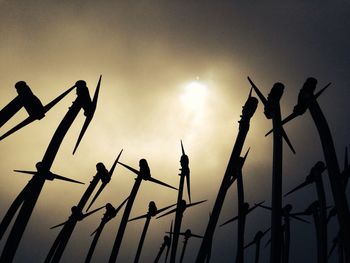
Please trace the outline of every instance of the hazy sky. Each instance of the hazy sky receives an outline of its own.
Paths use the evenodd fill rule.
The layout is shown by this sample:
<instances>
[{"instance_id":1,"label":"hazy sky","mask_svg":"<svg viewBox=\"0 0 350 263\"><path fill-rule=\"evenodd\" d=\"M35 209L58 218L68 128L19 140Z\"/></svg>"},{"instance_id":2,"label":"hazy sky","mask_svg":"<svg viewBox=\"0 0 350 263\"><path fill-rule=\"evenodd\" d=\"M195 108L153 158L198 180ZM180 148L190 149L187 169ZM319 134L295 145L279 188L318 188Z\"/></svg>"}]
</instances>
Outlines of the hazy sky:
<instances>
[{"instance_id":1,"label":"hazy sky","mask_svg":"<svg viewBox=\"0 0 350 263\"><path fill-rule=\"evenodd\" d=\"M319 80L320 87L329 82L334 84L319 101L331 126L340 163L343 163L344 149L349 143L348 101L350 97L350 52L350 1L344 1L246 1L14 1L0 0L0 109L16 96L14 85L18 80L25 80L44 105L80 79L86 80L91 94L94 90L99 76L103 74L100 97L95 116L75 156L71 154L84 119L82 113L69 131L55 160L52 171L88 183L96 172L95 164L101 160L109 169L120 150L124 149L121 161L137 168L139 159L147 158L153 176L175 186L179 182L178 172L182 138L190 159L192 194L192 201L208 199L208 202L185 212L182 229L190 228L194 233L203 234L237 134L239 117L250 88L246 78L249 74L266 96L274 82L281 81L286 86L282 103L283 117L291 112L296 101L298 92L306 77L313 76ZM43 120L34 123L1 142L0 177L0 219L4 216L11 203L28 181L29 176L12 173L13 169L33 169L36 162L41 159L57 126L76 96L72 93L48 113ZM49 181L45 185L17 253L16 262L42 262L59 231L48 228L67 219L71 206L76 205L86 187L58 181ZM244 169L246 200L252 204L264 200L269 204L271 186L272 140L263 136L271 128L271 121L267 120L260 105L253 119L244 150L252 147ZM285 149L284 170L284 192L302 181L316 161L323 159L319 139L309 113L285 127L297 152L295 156ZM291 262L315 262L316 254L314 228L292 221ZM101 213L78 224L63 256L62 262L81 262L84 258L91 241L90 234L100 222ZM177 191L165 189L144 181L130 216L136 216L147 212L149 200L154 200L159 208L176 202ZM96 207L107 202L117 205L128 195L134 181L131 173L118 166L114 177L97 202ZM236 246L236 223L216 231L213 247L212 262L233 262ZM155 257L172 220L173 216L152 221L142 255L143 262L151 262ZM128 224L118 262L133 262L144 221ZM105 228L95 252L94 262L106 262L109 257L121 215ZM271 219L267 211L256 209L247 219L246 242L250 241L258 230L266 229ZM295 211L304 210L317 196L312 186L283 201L293 204ZM227 196L220 223L237 214L237 194L235 183ZM191 239L185 262L193 262L201 241ZM22 112L1 129L1 134L25 117L27 113ZM206 87L196 92L187 86L195 80ZM246 251L247 262L253 262L253 248ZM329 233L330 243L335 234L336 227L334 221ZM267 262L269 249L264 249L262 262ZM324 174L327 189L330 184ZM329 204L333 203L328 191ZM4 243L3 239L0 243L1 251Z\"/></svg>"}]
</instances>

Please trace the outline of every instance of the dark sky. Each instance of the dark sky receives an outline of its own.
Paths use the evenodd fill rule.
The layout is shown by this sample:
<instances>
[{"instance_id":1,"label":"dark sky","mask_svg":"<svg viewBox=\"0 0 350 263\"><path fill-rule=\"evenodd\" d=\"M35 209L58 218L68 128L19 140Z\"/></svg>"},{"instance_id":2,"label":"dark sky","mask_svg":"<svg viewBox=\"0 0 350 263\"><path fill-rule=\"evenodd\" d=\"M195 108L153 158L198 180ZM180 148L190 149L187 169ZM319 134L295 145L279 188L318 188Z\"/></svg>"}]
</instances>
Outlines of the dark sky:
<instances>
[{"instance_id":1,"label":"dark sky","mask_svg":"<svg viewBox=\"0 0 350 263\"><path fill-rule=\"evenodd\" d=\"M88 183L95 172L95 163L102 161L109 167L120 150L124 148L122 161L136 167L140 158L148 159L153 176L177 186L180 154L180 139L183 139L190 161L193 201L208 199L207 203L186 212L182 227L198 234L203 234L237 133L239 117L250 87L245 78L250 75L266 96L275 81L283 82L286 86L282 103L282 113L284 117L292 111L300 88L307 77L312 76L319 80L319 88L331 81L333 85L319 100L331 127L340 164L343 163L345 145L349 145L348 102L350 98L350 51L350 1L339 1L113 1L12 1L0 0L0 72L1 86L0 107L4 106L16 95L13 86L18 80L25 80L44 104L80 79L86 79L91 92L95 87L99 75L103 74L99 104L93 121L76 155L72 157L71 152L83 121L82 115L67 135L53 166L53 171ZM46 118L22 130L1 142L0 177L0 217L2 218L13 200L27 182L27 178L13 173L12 169L33 169L35 163L41 159L55 129L75 97L71 95L48 113ZM77 203L86 186L77 186L55 181L46 183L19 248L15 262L42 262L58 231L48 228L66 219L72 206ZM272 139L263 135L271 128L271 122L265 119L261 104L253 118L244 150L251 149L244 171L246 198L251 204L264 200L269 204L271 187ZM297 155L284 150L284 193L303 180L317 160L323 160L319 139L309 113L285 127L296 149ZM292 221L291 262L315 262L316 254L314 228ZM91 241L89 234L99 224L101 213L78 224L61 262L81 262ZM213 248L212 262L233 262L236 245L236 224L216 230ZM159 208L176 201L176 192L143 183L131 216L145 213L150 200L155 200ZM117 206L128 194L134 180L127 171L118 166L115 177L97 202L96 206L110 202ZM173 217L152 221L142 256L145 263L153 260ZM128 226L118 262L132 262L144 222L136 222ZM94 262L104 262L108 259L120 219L119 215L106 229L95 252ZM246 242L253 238L256 231L266 229L271 219L266 211L258 209L247 218ZM317 196L312 186L283 201L293 204L295 211L304 210ZM221 222L237 214L237 194L235 183L227 196L221 218ZM200 242L191 239L185 262L193 262ZM193 94L188 85L196 80L203 87L202 91ZM26 116L22 111L12 122L1 128L2 133ZM333 221L329 231L329 240L334 237L337 227ZM246 251L247 262L253 262L253 249ZM333 205L325 172L328 202ZM264 249L262 262L267 262L269 249Z\"/></svg>"}]
</instances>

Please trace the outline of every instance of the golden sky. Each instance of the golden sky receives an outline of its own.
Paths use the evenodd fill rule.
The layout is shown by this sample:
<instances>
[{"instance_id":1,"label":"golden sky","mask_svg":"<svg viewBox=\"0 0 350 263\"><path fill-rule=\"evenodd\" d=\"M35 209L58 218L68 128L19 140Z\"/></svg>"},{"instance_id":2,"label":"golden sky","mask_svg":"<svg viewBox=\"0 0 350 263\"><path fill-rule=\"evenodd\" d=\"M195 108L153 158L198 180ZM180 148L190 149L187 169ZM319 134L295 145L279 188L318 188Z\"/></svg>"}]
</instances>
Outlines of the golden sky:
<instances>
[{"instance_id":1,"label":"golden sky","mask_svg":"<svg viewBox=\"0 0 350 263\"><path fill-rule=\"evenodd\" d=\"M237 133L239 117L250 88L246 78L249 74L266 96L274 82L282 81L286 86L281 108L284 116L292 110L297 98L298 91L307 76L315 76L322 86L331 81L334 85L320 101L331 124L339 156L342 161L349 126L346 114L349 96L349 36L344 35L349 25L349 4L339 0L329 5L322 1L318 4L289 1L282 5L271 1L259 4L223 1L128 1L37 1L33 2L0 0L0 92L0 108L4 106L17 95L13 84L24 79L44 105L79 80L84 79L93 95L99 75L103 75L99 100L95 116L76 154L71 154L84 119L81 113L65 138L52 168L53 172L88 183L96 172L95 165L101 160L109 169L120 150L125 149L120 160L138 169L138 159L147 158L153 176L174 186L178 185L178 173L182 139L190 161L192 193L192 201L208 199L208 202L185 212L183 228L198 234L203 233ZM25 175L12 173L13 169L34 169L35 163L41 159L57 126L76 95L72 93L49 112L45 118L30 125L0 143L0 186L0 218L4 215L8 207L30 178ZM48 228L68 218L71 206L76 205L86 187L57 181L46 183L27 228L16 257L17 263L30 256L43 260L58 232ZM263 137L272 125L265 117L260 105L253 119L244 150L251 149L244 171L246 198L251 204L264 200L269 204L271 173L271 138ZM303 179L315 162L322 158L318 137L310 117L306 115L285 128L297 151L296 157L285 149L285 191ZM61 262L72 262L84 257L91 240L89 234L99 223L101 213L78 224ZM145 181L141 186L131 217L146 213L149 200L154 200L159 208L176 202L176 191L165 189ZM128 195L134 181L131 173L118 166L111 181L96 203L96 207L107 202L117 205ZM142 255L145 260L153 260L173 217L152 221ZM123 262L132 262L144 221L128 224L119 259ZM232 257L235 245L235 225L223 230L216 232L213 259L222 252ZM95 252L95 260L108 260L121 214L105 230ZM254 223L247 231L245 239L250 240L256 231L266 228L270 218L265 211L256 211L253 218L248 219L248 225ZM236 185L232 186L222 213L222 221L236 214ZM27 116L23 110L1 129L1 134ZM187 262L195 257L199 242L191 239ZM290 198L299 210L306 208L302 198ZM305 252L309 248L294 246L295 251ZM313 192L304 196L313 201ZM33 241L36 247L33 253Z\"/></svg>"}]
</instances>

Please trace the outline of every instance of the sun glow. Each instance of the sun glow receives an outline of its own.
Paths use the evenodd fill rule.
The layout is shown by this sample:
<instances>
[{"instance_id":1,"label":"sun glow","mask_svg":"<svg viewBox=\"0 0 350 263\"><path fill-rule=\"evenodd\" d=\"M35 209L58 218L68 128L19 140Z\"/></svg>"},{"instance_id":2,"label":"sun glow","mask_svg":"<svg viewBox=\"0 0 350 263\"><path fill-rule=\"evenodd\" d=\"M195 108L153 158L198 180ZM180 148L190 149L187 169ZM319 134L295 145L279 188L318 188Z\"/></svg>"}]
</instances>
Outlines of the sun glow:
<instances>
[{"instance_id":1,"label":"sun glow","mask_svg":"<svg viewBox=\"0 0 350 263\"><path fill-rule=\"evenodd\" d=\"M206 99L208 95L208 86L196 80L189 83L184 86L184 92L181 96L181 100L188 110L195 111L202 110L204 106Z\"/></svg>"}]
</instances>

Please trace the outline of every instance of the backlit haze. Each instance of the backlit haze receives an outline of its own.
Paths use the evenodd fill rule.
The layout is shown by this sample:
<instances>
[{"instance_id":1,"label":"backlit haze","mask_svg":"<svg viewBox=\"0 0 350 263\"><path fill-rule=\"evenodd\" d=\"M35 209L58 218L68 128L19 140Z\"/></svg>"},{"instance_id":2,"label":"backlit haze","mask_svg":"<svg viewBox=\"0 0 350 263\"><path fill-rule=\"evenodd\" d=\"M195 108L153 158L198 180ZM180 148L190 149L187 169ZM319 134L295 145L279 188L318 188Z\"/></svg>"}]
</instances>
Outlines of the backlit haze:
<instances>
[{"instance_id":1,"label":"backlit haze","mask_svg":"<svg viewBox=\"0 0 350 263\"><path fill-rule=\"evenodd\" d=\"M84 120L82 111L67 133L52 167L51 172L85 182L83 186L60 181L47 181L40 196L17 252L15 262L42 262L59 231L50 227L66 220L70 214L71 206L76 205L96 171L95 164L101 161L109 169L120 150L124 149L120 161L138 169L138 159L147 158L152 176L178 188L181 151L180 140L183 140L186 153L190 158L192 201L209 200L205 203L185 211L182 229L190 228L193 233L203 235L236 137L242 107L248 96L250 86L246 78L248 74L266 96L275 82L280 81L286 86L282 100L282 116L292 112L300 88L308 76L319 79L319 89L329 82L333 83L319 101L329 122L334 139L341 168L349 134L350 38L348 33L350 26L350 4L346 1L269 1L150 1L63 1L12 1L0 0L0 109L17 95L13 84L20 80L25 81L45 105L80 79L86 80L91 96L96 88L99 75L103 75L96 113L75 155L72 152ZM33 170L36 162L40 161L56 128L76 96L73 91L41 119L0 142L0 219L4 215L14 199L30 179L27 175L13 173L14 169ZM271 121L266 119L260 102L251 125L242 154L251 147L244 169L245 199L251 204L264 200L269 206L271 193L272 137L263 137L271 126ZM297 152L294 156L288 148L284 148L284 192L303 181L312 166L319 160L323 160L319 139L311 117L307 113L286 126L286 130ZM91 243L90 233L99 225L103 211L78 224L62 257L62 262L82 262ZM177 191L143 181L130 217L146 214L149 201L154 200L158 208L176 203ZM291 262L308 262L316 256L314 228L292 221ZM135 176L123 167L117 166L111 181L93 207L110 202L116 207L129 195ZM236 223L216 230L213 246L212 262L232 262L236 247ZM141 256L143 262L153 262L174 215L152 220ZM128 223L117 262L133 262L144 220ZM107 262L122 215L121 212L104 230L95 251L93 262ZM258 230L265 230L270 225L270 214L264 210L258 208L247 217L246 242L251 241ZM283 203L292 203L295 211L303 210L317 197L311 186L288 198ZM237 197L235 183L226 198L219 223L237 215ZM200 244L200 240L190 239L185 262L193 262ZM22 110L0 130L1 135L28 115ZM253 262L254 255L252 247L246 254L247 262ZM335 236L335 220L329 233L330 241ZM266 263L270 249L263 249L262 257ZM329 204L334 204L328 191ZM0 244L2 250L7 234ZM183 246L180 237L179 250ZM328 189L328 178L324 176Z\"/></svg>"}]
</instances>

